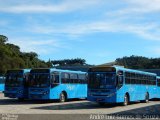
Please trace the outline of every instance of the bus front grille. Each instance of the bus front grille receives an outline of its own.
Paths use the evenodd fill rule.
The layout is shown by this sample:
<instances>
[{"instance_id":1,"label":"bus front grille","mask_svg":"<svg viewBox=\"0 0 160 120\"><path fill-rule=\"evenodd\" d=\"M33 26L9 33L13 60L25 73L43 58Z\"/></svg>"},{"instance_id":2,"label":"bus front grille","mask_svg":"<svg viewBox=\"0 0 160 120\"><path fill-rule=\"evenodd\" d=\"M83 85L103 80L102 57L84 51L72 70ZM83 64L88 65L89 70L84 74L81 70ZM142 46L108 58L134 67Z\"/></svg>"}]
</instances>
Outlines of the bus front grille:
<instances>
[{"instance_id":1,"label":"bus front grille","mask_svg":"<svg viewBox=\"0 0 160 120\"><path fill-rule=\"evenodd\" d=\"M42 97L42 95L38 94L40 95L35 94L37 95L34 94L31 94L30 97L32 99L41 99Z\"/></svg>"},{"instance_id":2,"label":"bus front grille","mask_svg":"<svg viewBox=\"0 0 160 120\"><path fill-rule=\"evenodd\" d=\"M99 93L104 92L110 92L110 90L104 89L100 89L98 90L91 90L91 92L101 92Z\"/></svg>"},{"instance_id":3,"label":"bus front grille","mask_svg":"<svg viewBox=\"0 0 160 120\"><path fill-rule=\"evenodd\" d=\"M96 94L92 94L92 96L103 96L107 97L109 95L104 95Z\"/></svg>"}]
</instances>

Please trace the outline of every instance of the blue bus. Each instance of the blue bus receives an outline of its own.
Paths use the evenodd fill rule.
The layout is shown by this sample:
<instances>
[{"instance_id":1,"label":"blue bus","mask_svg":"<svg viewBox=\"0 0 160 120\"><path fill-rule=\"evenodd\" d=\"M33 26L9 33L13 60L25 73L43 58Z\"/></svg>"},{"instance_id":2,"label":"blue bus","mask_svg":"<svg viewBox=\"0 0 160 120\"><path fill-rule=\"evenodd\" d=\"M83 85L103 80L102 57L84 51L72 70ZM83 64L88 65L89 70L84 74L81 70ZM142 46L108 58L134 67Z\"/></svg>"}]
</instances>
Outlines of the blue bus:
<instances>
[{"instance_id":1,"label":"blue bus","mask_svg":"<svg viewBox=\"0 0 160 120\"><path fill-rule=\"evenodd\" d=\"M87 87L86 72L76 71L64 70L52 68L48 68L44 69L32 69L30 73L29 82L30 86L29 87L29 99L46 100L60 99L60 102L64 102L68 100L66 99L77 98L87 98Z\"/></svg>"},{"instance_id":2,"label":"blue bus","mask_svg":"<svg viewBox=\"0 0 160 120\"><path fill-rule=\"evenodd\" d=\"M157 89L156 74L152 73L139 71L137 70L127 69L123 67L117 66L95 66L97 67L90 68L88 72L88 78L89 76L88 85L88 97L87 97L89 101L93 101L99 103L100 105L104 105L106 103L123 103L123 105L128 105L130 102L135 101L140 101L149 102L149 99L156 98L157 96Z\"/></svg>"},{"instance_id":3,"label":"blue bus","mask_svg":"<svg viewBox=\"0 0 160 120\"><path fill-rule=\"evenodd\" d=\"M4 90L5 77L1 76L0 79L0 92L3 92Z\"/></svg>"},{"instance_id":4,"label":"blue bus","mask_svg":"<svg viewBox=\"0 0 160 120\"><path fill-rule=\"evenodd\" d=\"M157 97L155 98L160 99L160 76L157 76Z\"/></svg>"},{"instance_id":5,"label":"blue bus","mask_svg":"<svg viewBox=\"0 0 160 120\"><path fill-rule=\"evenodd\" d=\"M30 71L30 69L20 69L18 70L8 70L6 74L5 88L4 95L5 97L14 98L19 98L17 99L21 101L28 98L28 79Z\"/></svg>"}]
</instances>

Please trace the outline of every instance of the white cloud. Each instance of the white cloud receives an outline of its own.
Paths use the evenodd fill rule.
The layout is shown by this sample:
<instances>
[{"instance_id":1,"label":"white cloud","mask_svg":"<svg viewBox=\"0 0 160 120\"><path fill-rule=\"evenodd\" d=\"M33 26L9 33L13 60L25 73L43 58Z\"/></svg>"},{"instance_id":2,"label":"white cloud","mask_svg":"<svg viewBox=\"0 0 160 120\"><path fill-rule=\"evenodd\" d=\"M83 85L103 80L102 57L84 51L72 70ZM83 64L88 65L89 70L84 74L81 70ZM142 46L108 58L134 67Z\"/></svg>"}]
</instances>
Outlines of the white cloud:
<instances>
[{"instance_id":1,"label":"white cloud","mask_svg":"<svg viewBox=\"0 0 160 120\"><path fill-rule=\"evenodd\" d=\"M160 25L159 25L155 23L137 23L133 24L129 23L124 23L120 21L105 21L107 22L102 21L98 21L96 22L80 24L72 24L66 25L62 27L48 26L33 26L33 24L31 28L29 28L30 32L44 34L51 34L66 35L72 38L73 38L86 35L87 34L93 34L97 32L112 32L117 33L115 32L124 33L128 33L133 34L139 36L148 40L156 40L160 41Z\"/></svg>"},{"instance_id":2,"label":"white cloud","mask_svg":"<svg viewBox=\"0 0 160 120\"><path fill-rule=\"evenodd\" d=\"M4 26L8 25L8 21L0 20L0 26Z\"/></svg>"},{"instance_id":3,"label":"white cloud","mask_svg":"<svg viewBox=\"0 0 160 120\"><path fill-rule=\"evenodd\" d=\"M57 40L42 40L36 39L38 40L31 38L15 38L9 41L9 42L17 45L20 46L21 50L24 52L32 52L30 51L37 52L39 54L48 54L58 52L59 49L61 49L65 48L65 44Z\"/></svg>"},{"instance_id":4,"label":"white cloud","mask_svg":"<svg viewBox=\"0 0 160 120\"><path fill-rule=\"evenodd\" d=\"M89 7L93 7L93 5L101 4L104 1L102 0L81 0L77 1L73 0L65 0L62 2L56 3L52 1L48 2L45 3L45 4L42 2L35 2L31 3L29 2L31 1L22 3L21 1L17 2L10 1L10 2L14 4L11 4L10 5L9 0L8 1L8 2L6 1L8 0L4 1L1 1L0 12L18 13L55 13L68 12L72 11L85 9ZM6 4L7 2L8 4Z\"/></svg>"},{"instance_id":5,"label":"white cloud","mask_svg":"<svg viewBox=\"0 0 160 120\"><path fill-rule=\"evenodd\" d=\"M155 46L150 48L149 47L149 52L153 55L155 55L159 57L160 53L160 47L159 46Z\"/></svg>"},{"instance_id":6,"label":"white cloud","mask_svg":"<svg viewBox=\"0 0 160 120\"><path fill-rule=\"evenodd\" d=\"M127 2L129 3L129 4L133 6L133 9L134 7L136 12L136 8L138 12L149 12L160 11L160 0L131 0Z\"/></svg>"},{"instance_id":7,"label":"white cloud","mask_svg":"<svg viewBox=\"0 0 160 120\"><path fill-rule=\"evenodd\" d=\"M31 32L36 33L51 35L64 35L69 36L73 38L81 36L88 34L93 34L96 32L107 32L128 33L136 35L148 40L160 40L160 28L158 20L148 21L141 21L139 17L143 17L141 18L146 19L145 15L143 14L142 13L151 12L155 12L160 10L160 0L122 0L122 2L126 2L126 5L123 7L117 7L116 9L112 10L104 11L101 15L101 19L97 20L92 20L88 21L84 18L85 19L81 22L76 22L76 20L73 21L75 22L70 21L70 23L63 23L63 25L59 23L55 26L50 22L37 25L30 23L31 26L27 26L28 28L27 32ZM13 5L11 4L6 5L8 6L0 7L0 11L8 12L23 13L36 13L63 12L79 10L89 8L87 7L92 7L96 6L94 10L96 10L97 5L102 5L107 2L102 1L104 0L83 0L79 1L71 0L66 0L56 3L51 2L43 4L40 2L36 2L32 4L26 3L21 2ZM137 16L132 14L141 14L142 15L137 17ZM104 13L108 12L107 16L103 16ZM110 4L112 3L110 0ZM134 21L136 18L136 22Z\"/></svg>"},{"instance_id":8,"label":"white cloud","mask_svg":"<svg viewBox=\"0 0 160 120\"><path fill-rule=\"evenodd\" d=\"M61 6L47 5L48 6L42 5L19 5L15 6L11 6L7 8L1 8L0 11L2 12L6 12L21 13L30 13L45 12L61 12L66 10L66 7L65 6Z\"/></svg>"},{"instance_id":9,"label":"white cloud","mask_svg":"<svg viewBox=\"0 0 160 120\"><path fill-rule=\"evenodd\" d=\"M125 0L123 1L127 4L122 8L121 9L117 8L116 10L111 11L108 13L107 13L108 15L117 16L128 15L133 17L134 14L138 15L136 14L142 15L147 13L151 14L149 13L159 13L160 11L160 0Z\"/></svg>"}]
</instances>

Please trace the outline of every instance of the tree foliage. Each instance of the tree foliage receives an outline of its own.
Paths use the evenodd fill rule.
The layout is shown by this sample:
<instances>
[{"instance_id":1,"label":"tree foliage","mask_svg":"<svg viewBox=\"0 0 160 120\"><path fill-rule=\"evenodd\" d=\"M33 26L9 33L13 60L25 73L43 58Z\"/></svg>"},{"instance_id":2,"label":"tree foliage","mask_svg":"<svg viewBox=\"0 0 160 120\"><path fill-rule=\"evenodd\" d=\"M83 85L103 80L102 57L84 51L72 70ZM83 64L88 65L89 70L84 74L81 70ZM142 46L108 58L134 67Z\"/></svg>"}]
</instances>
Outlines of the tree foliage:
<instances>
[{"instance_id":1,"label":"tree foliage","mask_svg":"<svg viewBox=\"0 0 160 120\"><path fill-rule=\"evenodd\" d=\"M0 73L1 75L5 73L8 69L12 69L35 68L42 68L58 66L71 65L84 65L86 61L83 59L78 58L74 59L56 60L50 60L50 58L48 62L46 62L44 61L39 59L38 56L38 54L34 52L21 52L19 46L13 44L7 43L8 39L6 36L2 35L0 35Z\"/></svg>"},{"instance_id":2,"label":"tree foliage","mask_svg":"<svg viewBox=\"0 0 160 120\"><path fill-rule=\"evenodd\" d=\"M52 60L51 62L53 66L60 66L73 65L85 65L86 64L86 60L79 58L75 58L77 59L71 59L57 60Z\"/></svg>"},{"instance_id":3,"label":"tree foliage","mask_svg":"<svg viewBox=\"0 0 160 120\"><path fill-rule=\"evenodd\" d=\"M37 53L32 52L26 53L20 51L20 47L16 45L8 43L5 43L9 40L8 39L6 36L0 35L0 74L4 74L8 69L12 69L25 68L44 67L48 67L46 63L43 61L38 59L38 57Z\"/></svg>"},{"instance_id":4,"label":"tree foliage","mask_svg":"<svg viewBox=\"0 0 160 120\"><path fill-rule=\"evenodd\" d=\"M0 44L6 44L4 43L8 41L8 38L6 36L2 35L0 35Z\"/></svg>"},{"instance_id":5,"label":"tree foliage","mask_svg":"<svg viewBox=\"0 0 160 120\"><path fill-rule=\"evenodd\" d=\"M116 59L116 65L120 65L126 67L126 68L139 69L160 69L160 58L149 58L141 56L135 56L133 55L129 57L125 57Z\"/></svg>"}]
</instances>

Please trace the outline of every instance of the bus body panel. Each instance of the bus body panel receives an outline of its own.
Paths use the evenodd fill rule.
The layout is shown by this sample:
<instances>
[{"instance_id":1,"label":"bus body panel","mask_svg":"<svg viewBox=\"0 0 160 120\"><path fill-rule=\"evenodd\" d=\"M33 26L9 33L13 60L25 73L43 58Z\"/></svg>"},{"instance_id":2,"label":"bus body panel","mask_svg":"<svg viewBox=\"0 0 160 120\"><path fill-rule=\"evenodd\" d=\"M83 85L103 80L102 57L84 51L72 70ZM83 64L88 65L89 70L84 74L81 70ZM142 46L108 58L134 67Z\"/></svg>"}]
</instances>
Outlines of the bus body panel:
<instances>
[{"instance_id":1,"label":"bus body panel","mask_svg":"<svg viewBox=\"0 0 160 120\"><path fill-rule=\"evenodd\" d=\"M157 90L157 97L155 98L160 98L160 87L158 85Z\"/></svg>"},{"instance_id":2,"label":"bus body panel","mask_svg":"<svg viewBox=\"0 0 160 120\"><path fill-rule=\"evenodd\" d=\"M65 84L62 84L58 85L52 88L30 88L29 92L30 90L30 99L59 99L60 95L62 92L66 92L67 96L68 99L75 98L86 98L87 96L87 85L82 85L80 84L76 85L72 84L74 85L67 84L69 85ZM43 95L45 94L42 94L46 92L50 94L46 95ZM37 89L37 92L32 92L35 91L36 91Z\"/></svg>"},{"instance_id":3,"label":"bus body panel","mask_svg":"<svg viewBox=\"0 0 160 120\"><path fill-rule=\"evenodd\" d=\"M160 87L158 85L157 90L157 97L155 98L160 98Z\"/></svg>"},{"instance_id":4,"label":"bus body panel","mask_svg":"<svg viewBox=\"0 0 160 120\"><path fill-rule=\"evenodd\" d=\"M157 96L156 94L157 97L155 98L160 98L160 76L157 76Z\"/></svg>"},{"instance_id":5,"label":"bus body panel","mask_svg":"<svg viewBox=\"0 0 160 120\"><path fill-rule=\"evenodd\" d=\"M155 89L158 89L154 86L150 86L136 85L125 85L120 89L122 90L118 90L117 95L117 102L123 102L125 94L128 93L130 98L130 101L134 101L145 100L145 97L146 93L149 93L149 98L151 99L156 97L157 95L157 90Z\"/></svg>"},{"instance_id":6,"label":"bus body panel","mask_svg":"<svg viewBox=\"0 0 160 120\"><path fill-rule=\"evenodd\" d=\"M1 76L3 77L0 77L0 92L3 92L5 88L5 84L4 86L5 81L5 77Z\"/></svg>"},{"instance_id":7,"label":"bus body panel","mask_svg":"<svg viewBox=\"0 0 160 120\"><path fill-rule=\"evenodd\" d=\"M56 99L60 99L60 95L62 92L66 93L67 97L67 99L78 98L86 98L87 96L87 84L73 83L64 83L62 82L61 73L66 73L70 74L74 73L79 74L85 74L83 75L87 74L85 72L77 71L64 70L56 69L49 69L50 71L48 74L50 77L53 72L58 72L59 74L59 83L52 85L51 85L47 87L34 87L30 86L29 89L29 99L42 99L46 100L53 99L51 100ZM46 73L31 73L31 75L35 75L33 74L39 75L41 74L42 75ZM46 93L48 94L43 94ZM34 92L35 91L37 92Z\"/></svg>"},{"instance_id":8,"label":"bus body panel","mask_svg":"<svg viewBox=\"0 0 160 120\"><path fill-rule=\"evenodd\" d=\"M132 102L134 101L145 100L145 96L147 92L149 93L149 97L150 99L154 98L158 98L156 97L160 98L160 94L158 97L157 94L157 90L155 89L158 89L154 86L142 86L138 85L140 86L136 85L134 86L132 85L123 85L125 86L120 89L122 90L118 90L118 91L114 93L112 92L113 93L108 93L108 95L116 94L110 97L106 96L108 97L103 97L99 94L103 94L102 92L97 94L97 96L91 96L89 95L90 91L88 94L88 100L93 101L97 101L97 99L102 98L103 100L103 102L110 103L115 103L115 102L117 103L124 102L124 97L126 93L128 93L130 98L131 103Z\"/></svg>"},{"instance_id":9,"label":"bus body panel","mask_svg":"<svg viewBox=\"0 0 160 120\"><path fill-rule=\"evenodd\" d=\"M69 85L65 84L60 84L53 88L29 88L29 94L30 92L29 97L31 99L47 99L45 100L50 99L59 99L60 95L62 92L66 92L67 96L68 99L77 98L86 98L87 96L87 85L80 85L82 84L73 85L67 84ZM49 94L44 94L47 93Z\"/></svg>"},{"instance_id":10,"label":"bus body panel","mask_svg":"<svg viewBox=\"0 0 160 120\"><path fill-rule=\"evenodd\" d=\"M4 90L4 84L0 84L0 92L3 92Z\"/></svg>"}]
</instances>

